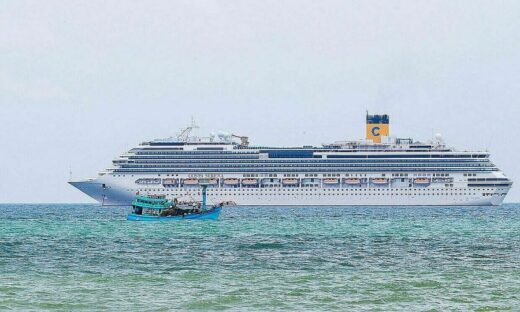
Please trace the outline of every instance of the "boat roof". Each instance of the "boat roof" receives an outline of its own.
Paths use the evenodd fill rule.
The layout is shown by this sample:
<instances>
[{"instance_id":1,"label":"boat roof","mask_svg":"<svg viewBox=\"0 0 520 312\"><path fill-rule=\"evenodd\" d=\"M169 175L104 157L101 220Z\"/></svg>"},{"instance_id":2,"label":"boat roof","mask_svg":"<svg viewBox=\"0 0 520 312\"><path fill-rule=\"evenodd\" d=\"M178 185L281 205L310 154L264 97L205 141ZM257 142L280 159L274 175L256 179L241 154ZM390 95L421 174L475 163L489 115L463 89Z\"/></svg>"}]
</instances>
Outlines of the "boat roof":
<instances>
[{"instance_id":1,"label":"boat roof","mask_svg":"<svg viewBox=\"0 0 520 312\"><path fill-rule=\"evenodd\" d=\"M132 201L132 205L137 206L144 208L151 209L164 209L169 207L167 206L168 202L169 201L164 198L156 198L145 196L136 196L133 202Z\"/></svg>"},{"instance_id":2,"label":"boat roof","mask_svg":"<svg viewBox=\"0 0 520 312\"><path fill-rule=\"evenodd\" d=\"M140 200L143 201L159 203L161 202L165 202L168 201L164 198L151 197L149 196L143 195L139 195L135 197L136 200Z\"/></svg>"}]
</instances>

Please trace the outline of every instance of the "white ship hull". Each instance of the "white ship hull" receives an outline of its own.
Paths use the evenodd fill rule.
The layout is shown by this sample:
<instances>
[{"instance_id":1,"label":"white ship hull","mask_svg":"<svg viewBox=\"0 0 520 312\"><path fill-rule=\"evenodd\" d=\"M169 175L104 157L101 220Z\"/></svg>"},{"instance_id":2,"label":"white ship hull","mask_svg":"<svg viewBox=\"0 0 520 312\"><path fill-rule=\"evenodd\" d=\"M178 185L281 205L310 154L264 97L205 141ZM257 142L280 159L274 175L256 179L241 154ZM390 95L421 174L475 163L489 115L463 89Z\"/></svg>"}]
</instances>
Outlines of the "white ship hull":
<instances>
[{"instance_id":1,"label":"white ship hull","mask_svg":"<svg viewBox=\"0 0 520 312\"><path fill-rule=\"evenodd\" d=\"M466 187L444 188L395 188L383 187L371 188L353 187L309 189L300 187L256 188L208 188L208 201L213 202L232 201L238 205L247 206L274 206L387 206L442 206L446 205L483 206L494 206L501 205L511 187L500 187L470 188ZM71 184L105 206L119 206L130 205L137 193L144 194L164 194L168 199L191 200L200 198L200 188L164 188L160 186L152 186L136 191L135 186L123 183L115 183L104 180L91 180L80 182L71 182Z\"/></svg>"}]
</instances>

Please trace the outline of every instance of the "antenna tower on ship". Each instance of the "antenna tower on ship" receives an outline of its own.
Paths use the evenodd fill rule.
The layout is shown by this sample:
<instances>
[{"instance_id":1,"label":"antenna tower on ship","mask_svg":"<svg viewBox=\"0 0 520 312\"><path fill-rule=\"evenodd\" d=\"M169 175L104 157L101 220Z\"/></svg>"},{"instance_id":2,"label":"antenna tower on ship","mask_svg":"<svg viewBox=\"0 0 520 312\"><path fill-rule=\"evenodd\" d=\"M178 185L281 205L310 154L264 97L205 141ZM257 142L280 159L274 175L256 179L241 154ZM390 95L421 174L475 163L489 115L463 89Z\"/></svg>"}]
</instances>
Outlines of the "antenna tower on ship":
<instances>
[{"instance_id":1,"label":"antenna tower on ship","mask_svg":"<svg viewBox=\"0 0 520 312\"><path fill-rule=\"evenodd\" d=\"M178 139L185 142L189 140L191 132L195 129L197 129L199 128L196 124L194 119L192 115L191 118L191 124L187 127L182 130L181 131L178 135L177 138Z\"/></svg>"}]
</instances>

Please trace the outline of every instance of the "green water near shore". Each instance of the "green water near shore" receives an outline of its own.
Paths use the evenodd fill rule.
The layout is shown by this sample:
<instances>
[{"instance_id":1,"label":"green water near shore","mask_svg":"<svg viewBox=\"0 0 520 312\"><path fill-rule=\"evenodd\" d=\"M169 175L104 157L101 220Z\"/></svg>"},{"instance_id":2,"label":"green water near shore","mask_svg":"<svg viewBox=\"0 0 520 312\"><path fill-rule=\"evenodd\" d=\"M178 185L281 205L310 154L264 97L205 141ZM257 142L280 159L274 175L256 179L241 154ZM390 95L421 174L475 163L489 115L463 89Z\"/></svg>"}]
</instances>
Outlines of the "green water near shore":
<instances>
[{"instance_id":1,"label":"green water near shore","mask_svg":"<svg viewBox=\"0 0 520 312\"><path fill-rule=\"evenodd\" d=\"M103 208L93 205L0 205L0 310L127 310L131 311L202 310L234 310L239 311L294 310L447 311L491 311L520 309L520 205L508 204L501 207L282 207L242 207L224 209L219 221L142 223L124 221L129 208Z\"/></svg>"}]
</instances>

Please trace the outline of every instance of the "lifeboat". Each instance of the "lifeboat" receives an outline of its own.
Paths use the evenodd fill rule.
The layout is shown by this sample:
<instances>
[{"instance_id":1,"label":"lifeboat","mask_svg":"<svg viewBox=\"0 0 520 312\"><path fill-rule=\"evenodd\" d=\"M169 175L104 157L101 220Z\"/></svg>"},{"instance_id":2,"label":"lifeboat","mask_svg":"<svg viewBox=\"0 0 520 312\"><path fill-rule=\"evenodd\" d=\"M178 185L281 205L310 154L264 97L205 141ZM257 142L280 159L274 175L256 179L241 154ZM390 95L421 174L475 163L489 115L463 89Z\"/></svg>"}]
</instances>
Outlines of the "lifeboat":
<instances>
[{"instance_id":1,"label":"lifeboat","mask_svg":"<svg viewBox=\"0 0 520 312\"><path fill-rule=\"evenodd\" d=\"M162 184L165 185L176 185L177 183L177 179L163 179Z\"/></svg>"},{"instance_id":2,"label":"lifeboat","mask_svg":"<svg viewBox=\"0 0 520 312\"><path fill-rule=\"evenodd\" d=\"M159 178L142 178L135 181L136 184L159 184L161 183L161 179Z\"/></svg>"},{"instance_id":3,"label":"lifeboat","mask_svg":"<svg viewBox=\"0 0 520 312\"><path fill-rule=\"evenodd\" d=\"M184 185L198 185L199 183L198 179L193 179L189 178L191 179L185 179L183 182Z\"/></svg>"},{"instance_id":4,"label":"lifeboat","mask_svg":"<svg viewBox=\"0 0 520 312\"><path fill-rule=\"evenodd\" d=\"M284 185L297 185L298 183L298 179L292 178L286 178L288 179L283 179L282 182Z\"/></svg>"},{"instance_id":5,"label":"lifeboat","mask_svg":"<svg viewBox=\"0 0 520 312\"><path fill-rule=\"evenodd\" d=\"M229 185L238 185L239 181L238 179L234 178L229 178L224 180L224 184Z\"/></svg>"},{"instance_id":6,"label":"lifeboat","mask_svg":"<svg viewBox=\"0 0 520 312\"><path fill-rule=\"evenodd\" d=\"M254 185L258 184L258 180L257 179L253 179L249 178L247 179L243 179L242 182L243 185Z\"/></svg>"},{"instance_id":7,"label":"lifeboat","mask_svg":"<svg viewBox=\"0 0 520 312\"><path fill-rule=\"evenodd\" d=\"M345 183L349 185L357 185L361 183L360 179L356 178L347 178L346 180L345 178Z\"/></svg>"},{"instance_id":8,"label":"lifeboat","mask_svg":"<svg viewBox=\"0 0 520 312\"><path fill-rule=\"evenodd\" d=\"M323 179L323 183L326 184L337 184L339 183L339 179L335 178L325 178L327 179Z\"/></svg>"},{"instance_id":9,"label":"lifeboat","mask_svg":"<svg viewBox=\"0 0 520 312\"><path fill-rule=\"evenodd\" d=\"M214 185L218 184L218 180L216 179L202 179L198 180L199 184L204 185Z\"/></svg>"},{"instance_id":10,"label":"lifeboat","mask_svg":"<svg viewBox=\"0 0 520 312\"><path fill-rule=\"evenodd\" d=\"M427 178L416 178L415 180L414 178L414 183L417 184L429 184L430 182L431 181Z\"/></svg>"},{"instance_id":11,"label":"lifeboat","mask_svg":"<svg viewBox=\"0 0 520 312\"><path fill-rule=\"evenodd\" d=\"M385 178L375 178L370 181L374 184L387 184L388 182L389 181Z\"/></svg>"}]
</instances>

